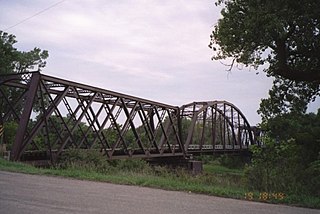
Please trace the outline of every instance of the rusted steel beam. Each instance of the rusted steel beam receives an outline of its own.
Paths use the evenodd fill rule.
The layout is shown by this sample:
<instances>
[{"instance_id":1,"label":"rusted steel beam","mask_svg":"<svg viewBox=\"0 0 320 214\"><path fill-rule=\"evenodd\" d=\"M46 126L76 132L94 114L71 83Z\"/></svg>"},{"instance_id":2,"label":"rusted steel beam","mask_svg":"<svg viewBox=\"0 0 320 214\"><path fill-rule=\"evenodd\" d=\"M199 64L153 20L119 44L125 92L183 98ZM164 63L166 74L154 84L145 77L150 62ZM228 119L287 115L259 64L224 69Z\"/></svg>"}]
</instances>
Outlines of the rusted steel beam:
<instances>
[{"instance_id":1,"label":"rusted steel beam","mask_svg":"<svg viewBox=\"0 0 320 214\"><path fill-rule=\"evenodd\" d=\"M27 124L28 126L30 116L32 112L33 103L35 99L40 80L40 73L34 73L31 78L30 85L28 91L26 95L26 102L21 116L14 143L12 147L11 155L11 159L15 161L19 160L20 157L23 151L22 149L23 143L23 139L25 138L25 134L27 130Z\"/></svg>"},{"instance_id":2,"label":"rusted steel beam","mask_svg":"<svg viewBox=\"0 0 320 214\"><path fill-rule=\"evenodd\" d=\"M14 159L18 161L25 149L42 152L37 145L40 139L44 140L41 149L48 151L52 160L70 148L87 149L100 149L101 153L109 159L119 158L140 157L148 158L153 157L171 157L180 156L185 157L192 154L228 151L238 151L246 149L248 145L254 143L249 123L239 109L229 102L223 101L211 101L195 102L179 107L165 104L107 90L45 75L36 72L0 76L0 100L6 108L2 114L5 122L13 119L19 122L18 130L13 150ZM6 96L5 87L9 90L17 90L17 94L14 98ZM184 122L190 123L187 131L183 131Z\"/></svg>"},{"instance_id":3,"label":"rusted steel beam","mask_svg":"<svg viewBox=\"0 0 320 214\"><path fill-rule=\"evenodd\" d=\"M58 78L45 75L42 74L42 79L46 81L51 81L57 84L66 85L73 87L82 88L80 89L91 91L99 92L103 94L107 94L113 97L121 97L124 99L126 99L136 101L154 106L162 107L163 108L178 109L178 107L149 100L137 97L124 94L108 90L103 89L96 87L90 86L83 84L70 81L61 79Z\"/></svg>"},{"instance_id":4,"label":"rusted steel beam","mask_svg":"<svg viewBox=\"0 0 320 214\"><path fill-rule=\"evenodd\" d=\"M249 124L240 111L231 103L224 101L211 101L207 102L195 102L181 107L181 117L191 118L187 139L184 145L188 153L192 154L211 151L227 151L231 150L235 151L244 149L248 149L247 145L256 143L250 139L250 134L252 138ZM198 139L192 140L196 131L195 129L197 123L202 132L197 135ZM211 138L207 140L203 134L209 132L211 133ZM241 135L249 138L244 140ZM219 135L217 147L216 139ZM191 145L192 141L196 143ZM207 123L211 123L211 127Z\"/></svg>"}]
</instances>

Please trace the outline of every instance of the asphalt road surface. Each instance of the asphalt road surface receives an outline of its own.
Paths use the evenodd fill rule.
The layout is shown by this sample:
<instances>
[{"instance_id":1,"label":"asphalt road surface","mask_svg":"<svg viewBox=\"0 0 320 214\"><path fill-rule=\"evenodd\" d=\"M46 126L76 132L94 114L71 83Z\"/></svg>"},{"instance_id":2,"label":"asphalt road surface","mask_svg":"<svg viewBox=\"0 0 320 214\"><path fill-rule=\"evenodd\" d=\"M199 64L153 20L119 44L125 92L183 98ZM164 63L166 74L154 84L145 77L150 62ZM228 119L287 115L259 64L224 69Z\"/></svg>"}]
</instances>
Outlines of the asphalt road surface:
<instances>
[{"instance_id":1,"label":"asphalt road surface","mask_svg":"<svg viewBox=\"0 0 320 214\"><path fill-rule=\"evenodd\" d=\"M135 214L166 214L170 213L179 214L184 214L188 213L193 214L203 213L218 214L272 214L280 213L287 214L307 214L320 213L320 210L307 209L287 206L253 202L222 198L182 192L170 191L140 187L130 186L88 181L84 181L54 177L31 175L16 173L4 172L0 171L0 213L5 214L44 213L48 214L69 213L104 213L111 214L116 213L122 214L126 213Z\"/></svg>"}]
</instances>

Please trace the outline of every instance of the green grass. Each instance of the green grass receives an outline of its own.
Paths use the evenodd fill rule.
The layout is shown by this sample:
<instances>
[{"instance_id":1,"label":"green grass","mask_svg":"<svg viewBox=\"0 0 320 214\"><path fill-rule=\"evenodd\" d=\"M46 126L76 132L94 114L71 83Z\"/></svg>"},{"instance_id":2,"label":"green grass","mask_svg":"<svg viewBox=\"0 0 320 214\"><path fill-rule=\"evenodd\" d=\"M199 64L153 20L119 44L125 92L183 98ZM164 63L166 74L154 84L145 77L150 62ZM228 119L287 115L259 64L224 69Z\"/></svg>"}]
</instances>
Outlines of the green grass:
<instances>
[{"instance_id":1,"label":"green grass","mask_svg":"<svg viewBox=\"0 0 320 214\"><path fill-rule=\"evenodd\" d=\"M228 175L237 175L242 176L243 174L243 170L241 169L232 169L216 164L204 164L203 167L204 171L208 173L214 173Z\"/></svg>"},{"instance_id":2,"label":"green grass","mask_svg":"<svg viewBox=\"0 0 320 214\"><path fill-rule=\"evenodd\" d=\"M182 170L178 170L174 173L162 167L156 167L155 169L147 168L136 171L128 170L118 170L112 169L106 172L97 172L94 168L86 167L81 167L74 165L72 165L66 168L39 168L21 163L7 161L1 158L0 159L0 170L7 171L34 174L56 176L66 177L85 180L114 183L119 184L133 185L171 190L191 192L238 199L245 199L245 194L249 192L245 186L243 179L243 172L239 169L231 169L221 166L208 164L204 165L204 172L202 175L194 176ZM320 208L320 199L318 198L307 196L287 196L282 200L269 199L267 200L262 200L258 198L259 192L252 192L255 196L251 200L272 203L281 203L314 208Z\"/></svg>"}]
</instances>

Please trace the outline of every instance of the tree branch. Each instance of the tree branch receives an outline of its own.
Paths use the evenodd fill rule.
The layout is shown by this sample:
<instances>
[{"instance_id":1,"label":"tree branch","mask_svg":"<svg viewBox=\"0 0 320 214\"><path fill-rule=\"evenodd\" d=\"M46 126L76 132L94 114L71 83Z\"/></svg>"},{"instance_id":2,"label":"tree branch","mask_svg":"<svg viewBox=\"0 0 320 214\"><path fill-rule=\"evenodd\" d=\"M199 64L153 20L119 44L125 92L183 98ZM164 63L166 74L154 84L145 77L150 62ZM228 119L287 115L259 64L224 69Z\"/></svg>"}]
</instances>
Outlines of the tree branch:
<instances>
[{"instance_id":1,"label":"tree branch","mask_svg":"<svg viewBox=\"0 0 320 214\"><path fill-rule=\"evenodd\" d=\"M303 81L320 84L320 71L316 70L307 70L309 71L301 70L296 70L290 69L288 66L285 68L273 70L274 75L278 75L287 79L297 81Z\"/></svg>"}]
</instances>

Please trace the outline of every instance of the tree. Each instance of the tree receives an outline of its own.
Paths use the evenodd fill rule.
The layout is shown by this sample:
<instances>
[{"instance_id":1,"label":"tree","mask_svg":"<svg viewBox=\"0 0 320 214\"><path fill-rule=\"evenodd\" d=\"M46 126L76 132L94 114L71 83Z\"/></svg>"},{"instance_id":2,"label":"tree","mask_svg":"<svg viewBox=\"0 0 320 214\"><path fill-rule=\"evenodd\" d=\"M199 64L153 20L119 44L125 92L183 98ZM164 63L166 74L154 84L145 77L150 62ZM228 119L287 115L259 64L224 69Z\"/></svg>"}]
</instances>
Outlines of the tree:
<instances>
[{"instance_id":1,"label":"tree","mask_svg":"<svg viewBox=\"0 0 320 214\"><path fill-rule=\"evenodd\" d=\"M304 112L307 104L319 94L320 86L320 8L315 0L306 0L302 2L298 0L217 0L216 5L225 5L221 12L222 17L214 28L209 46L214 52L213 59L217 60L229 58L232 58L231 69L236 62L256 69L262 65L268 66L263 70L270 76L275 77L274 86L269 93L270 97L261 103L260 112L267 118L282 113L293 111Z\"/></svg>"},{"instance_id":2,"label":"tree","mask_svg":"<svg viewBox=\"0 0 320 214\"><path fill-rule=\"evenodd\" d=\"M246 176L248 180L248 184L251 188L263 191L269 191L273 192L282 191L287 193L300 194L308 194L320 197L320 146L319 142L320 136L320 108L317 114L312 113L297 115L292 113L284 114L268 120L267 127L263 127L268 130L268 136L264 141L264 147L254 146L250 148L252 153L252 163L247 167Z\"/></svg>"},{"instance_id":3,"label":"tree","mask_svg":"<svg viewBox=\"0 0 320 214\"><path fill-rule=\"evenodd\" d=\"M7 32L0 31L0 75L14 73L38 71L45 67L46 63L46 59L48 56L48 51L37 48L27 52L17 50L13 45L17 42L14 35L6 33ZM0 124L4 122L5 129L4 136L4 141L9 144L13 139L11 135L16 132L16 123L12 121L6 121L2 121L3 116L8 108L2 96L10 97L11 100L16 100L20 93L18 88L1 88L0 99ZM22 110L21 107L17 106L20 110L17 110L17 112Z\"/></svg>"},{"instance_id":4,"label":"tree","mask_svg":"<svg viewBox=\"0 0 320 214\"><path fill-rule=\"evenodd\" d=\"M14 35L6 33L7 32L0 31L0 74L16 73L36 71L39 71L46 66L46 60L48 56L48 51L39 49L40 48L34 48L33 50L26 52L22 51L18 51L13 45L17 42Z\"/></svg>"},{"instance_id":5,"label":"tree","mask_svg":"<svg viewBox=\"0 0 320 214\"><path fill-rule=\"evenodd\" d=\"M268 134L271 138L276 139L279 141L288 141L293 138L295 142L300 148L299 149L300 163L309 163L316 160L320 154L320 141L319 143L320 135L320 109L318 109L318 114L313 113L296 115L292 113L284 114L268 120L268 123L264 124L266 127L263 128L270 131Z\"/></svg>"},{"instance_id":6,"label":"tree","mask_svg":"<svg viewBox=\"0 0 320 214\"><path fill-rule=\"evenodd\" d=\"M0 75L14 73L30 72L35 71L39 71L46 66L46 60L48 56L48 51L39 49L40 48L34 48L33 50L26 52L22 51L18 51L13 45L17 42L14 35L6 33L7 32L0 31ZM16 89L10 88L12 89L3 89L3 93L8 97L10 96L12 100L20 94L16 92L20 89ZM2 112L3 114L5 109L3 100L1 98L0 103L1 112L0 117L2 117Z\"/></svg>"},{"instance_id":7,"label":"tree","mask_svg":"<svg viewBox=\"0 0 320 214\"><path fill-rule=\"evenodd\" d=\"M269 98L261 100L260 107L258 112L262 117L263 121L267 121L268 119L273 118L280 115L286 114L290 112L294 114L299 115L306 112L307 108L307 104L314 100L320 94L319 85L300 81L292 81L287 79L277 78L273 81L273 85L269 92Z\"/></svg>"}]
</instances>

